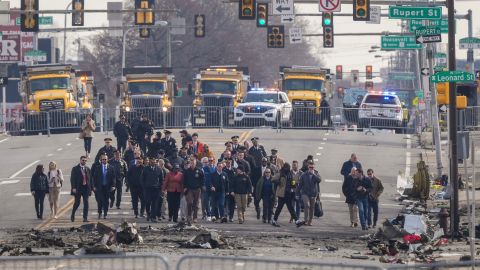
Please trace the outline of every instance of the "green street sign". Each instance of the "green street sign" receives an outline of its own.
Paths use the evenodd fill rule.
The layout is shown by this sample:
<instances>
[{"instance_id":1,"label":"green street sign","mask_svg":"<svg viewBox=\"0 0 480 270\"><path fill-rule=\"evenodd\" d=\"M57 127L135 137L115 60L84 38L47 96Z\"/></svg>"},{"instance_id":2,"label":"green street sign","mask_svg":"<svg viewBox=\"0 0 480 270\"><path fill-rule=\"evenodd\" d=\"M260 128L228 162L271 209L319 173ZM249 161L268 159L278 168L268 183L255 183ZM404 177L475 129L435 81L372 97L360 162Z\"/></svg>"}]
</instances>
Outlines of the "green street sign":
<instances>
[{"instance_id":1,"label":"green street sign","mask_svg":"<svg viewBox=\"0 0 480 270\"><path fill-rule=\"evenodd\" d=\"M437 74L437 72L442 72L447 70L446 66L436 66L435 65L434 70Z\"/></svg>"},{"instance_id":2,"label":"green street sign","mask_svg":"<svg viewBox=\"0 0 480 270\"><path fill-rule=\"evenodd\" d=\"M440 19L442 20L428 20L428 27L432 27L435 26L440 28L441 29L441 33L448 33L448 20L444 19ZM424 25L424 20L414 19L413 20L409 20L409 30L411 33L415 33L415 29L416 30L420 27L426 26L426 24Z\"/></svg>"},{"instance_id":3,"label":"green street sign","mask_svg":"<svg viewBox=\"0 0 480 270\"><path fill-rule=\"evenodd\" d=\"M442 7L421 7L399 6L389 6L389 19L426 19L430 20L437 19L442 19Z\"/></svg>"},{"instance_id":4,"label":"green street sign","mask_svg":"<svg viewBox=\"0 0 480 270\"><path fill-rule=\"evenodd\" d=\"M422 48L422 44L416 44L416 37L414 36L382 36L381 39L381 49L384 50L393 50L414 49L420 49Z\"/></svg>"},{"instance_id":5,"label":"green street sign","mask_svg":"<svg viewBox=\"0 0 480 270\"><path fill-rule=\"evenodd\" d=\"M414 80L415 78L415 76L413 72L390 72L388 76L389 76L389 80L398 80L402 81L409 80Z\"/></svg>"},{"instance_id":6,"label":"green street sign","mask_svg":"<svg viewBox=\"0 0 480 270\"><path fill-rule=\"evenodd\" d=\"M431 76L430 75L430 80L435 83L448 82L470 82L475 80L475 77L473 73L470 73L462 71L442 71L444 72L439 72Z\"/></svg>"},{"instance_id":7,"label":"green street sign","mask_svg":"<svg viewBox=\"0 0 480 270\"><path fill-rule=\"evenodd\" d=\"M463 38L459 40L459 48L462 49L480 49L480 38L470 37L472 38Z\"/></svg>"},{"instance_id":8,"label":"green street sign","mask_svg":"<svg viewBox=\"0 0 480 270\"><path fill-rule=\"evenodd\" d=\"M53 23L53 16L41 16L43 17L39 17L39 24L42 25L52 25ZM17 17L16 20L16 25L21 25L21 21L20 17Z\"/></svg>"},{"instance_id":9,"label":"green street sign","mask_svg":"<svg viewBox=\"0 0 480 270\"><path fill-rule=\"evenodd\" d=\"M415 35L418 36L426 36L437 35L441 35L441 31L440 28L436 27L422 27L424 26L417 28L417 30L415 30Z\"/></svg>"}]
</instances>

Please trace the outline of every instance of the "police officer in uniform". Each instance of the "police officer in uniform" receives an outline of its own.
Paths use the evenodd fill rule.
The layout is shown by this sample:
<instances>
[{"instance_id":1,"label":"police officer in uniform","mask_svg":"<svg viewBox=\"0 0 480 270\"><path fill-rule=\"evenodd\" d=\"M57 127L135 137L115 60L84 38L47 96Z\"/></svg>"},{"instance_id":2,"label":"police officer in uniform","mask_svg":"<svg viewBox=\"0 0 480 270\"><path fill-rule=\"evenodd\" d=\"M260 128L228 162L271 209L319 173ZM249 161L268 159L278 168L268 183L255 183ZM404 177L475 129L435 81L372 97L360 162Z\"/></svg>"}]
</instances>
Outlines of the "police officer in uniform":
<instances>
[{"instance_id":1,"label":"police officer in uniform","mask_svg":"<svg viewBox=\"0 0 480 270\"><path fill-rule=\"evenodd\" d=\"M177 152L176 140L175 139L171 137L172 132L168 130L165 130L164 133L165 137L161 139L161 142L162 148L165 152L165 157L167 158L171 158L174 154L174 152Z\"/></svg>"},{"instance_id":2,"label":"police officer in uniform","mask_svg":"<svg viewBox=\"0 0 480 270\"><path fill-rule=\"evenodd\" d=\"M117 149L114 153L114 158L109 161L109 164L112 166L115 173L115 180L116 191L112 191L110 195L110 208L112 208L114 204L115 200L115 193L116 195L116 204L115 204L117 209L120 209L121 200L122 196L122 192L123 184L127 175L128 171L128 166L126 162L121 157L121 153Z\"/></svg>"}]
</instances>

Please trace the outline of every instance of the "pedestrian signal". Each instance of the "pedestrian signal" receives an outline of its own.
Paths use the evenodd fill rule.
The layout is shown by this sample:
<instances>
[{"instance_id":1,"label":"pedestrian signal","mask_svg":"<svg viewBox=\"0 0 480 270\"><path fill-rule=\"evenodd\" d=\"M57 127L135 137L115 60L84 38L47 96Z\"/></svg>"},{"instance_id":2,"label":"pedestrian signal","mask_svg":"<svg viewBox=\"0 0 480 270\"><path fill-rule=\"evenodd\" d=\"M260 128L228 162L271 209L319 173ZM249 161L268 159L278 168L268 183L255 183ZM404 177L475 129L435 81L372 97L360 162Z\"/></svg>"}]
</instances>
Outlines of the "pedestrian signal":
<instances>
[{"instance_id":1,"label":"pedestrian signal","mask_svg":"<svg viewBox=\"0 0 480 270\"><path fill-rule=\"evenodd\" d=\"M283 25L279 25L277 26L268 26L267 33L267 47L270 48L284 48L284 40L285 36L284 31L284 27Z\"/></svg>"}]
</instances>

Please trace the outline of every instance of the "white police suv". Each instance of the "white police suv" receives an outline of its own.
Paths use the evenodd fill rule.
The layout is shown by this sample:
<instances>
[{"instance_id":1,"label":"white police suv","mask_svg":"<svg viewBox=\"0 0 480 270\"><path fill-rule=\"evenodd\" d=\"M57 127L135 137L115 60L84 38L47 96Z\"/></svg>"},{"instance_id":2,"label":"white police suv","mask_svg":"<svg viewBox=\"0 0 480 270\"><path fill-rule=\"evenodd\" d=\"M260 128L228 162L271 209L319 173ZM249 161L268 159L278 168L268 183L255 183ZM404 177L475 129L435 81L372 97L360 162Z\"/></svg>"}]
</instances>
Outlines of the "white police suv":
<instances>
[{"instance_id":1,"label":"white police suv","mask_svg":"<svg viewBox=\"0 0 480 270\"><path fill-rule=\"evenodd\" d=\"M292 105L286 93L278 91L264 91L256 90L248 92L242 103L239 104L234 110L234 121L236 125L241 125L252 122L256 125L260 124L276 126L282 124L289 124L291 119L292 109Z\"/></svg>"},{"instance_id":2,"label":"white police suv","mask_svg":"<svg viewBox=\"0 0 480 270\"><path fill-rule=\"evenodd\" d=\"M395 93L396 92L391 92L373 91L375 92L370 92L365 95L361 103L359 110L359 128L368 128L368 127L381 129L386 128L402 128L404 115L401 101Z\"/></svg>"}]
</instances>

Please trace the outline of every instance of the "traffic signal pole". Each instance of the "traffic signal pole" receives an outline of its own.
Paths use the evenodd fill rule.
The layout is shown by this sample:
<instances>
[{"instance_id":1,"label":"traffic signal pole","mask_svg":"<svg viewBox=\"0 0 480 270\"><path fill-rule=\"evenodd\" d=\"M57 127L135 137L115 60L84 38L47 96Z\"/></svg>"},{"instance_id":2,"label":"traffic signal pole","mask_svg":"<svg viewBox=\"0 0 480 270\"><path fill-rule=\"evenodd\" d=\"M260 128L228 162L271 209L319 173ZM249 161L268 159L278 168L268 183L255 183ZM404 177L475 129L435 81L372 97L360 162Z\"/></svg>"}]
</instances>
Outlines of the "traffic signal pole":
<instances>
[{"instance_id":1,"label":"traffic signal pole","mask_svg":"<svg viewBox=\"0 0 480 270\"><path fill-rule=\"evenodd\" d=\"M456 101L457 91L455 82L449 82L449 105L450 105L448 114L449 118L449 124L450 170L449 182L453 188L453 193L450 200L450 213L451 219L450 230L452 239L460 237L459 226L459 206L458 164L457 141L457 103ZM454 0L447 0L448 14L448 63L449 71L456 71L456 51L455 44L456 46L455 35L455 10L454 6L455 2Z\"/></svg>"}]
</instances>

